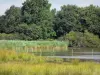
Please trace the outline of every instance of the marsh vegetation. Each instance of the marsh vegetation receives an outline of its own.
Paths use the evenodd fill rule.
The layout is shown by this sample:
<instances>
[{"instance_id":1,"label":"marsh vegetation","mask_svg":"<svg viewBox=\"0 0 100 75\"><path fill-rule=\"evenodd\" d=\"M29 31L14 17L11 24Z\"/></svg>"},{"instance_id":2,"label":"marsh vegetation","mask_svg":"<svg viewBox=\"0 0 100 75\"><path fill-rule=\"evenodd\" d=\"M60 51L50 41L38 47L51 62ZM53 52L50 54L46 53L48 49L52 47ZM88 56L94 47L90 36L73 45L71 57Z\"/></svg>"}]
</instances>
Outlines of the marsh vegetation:
<instances>
[{"instance_id":1,"label":"marsh vegetation","mask_svg":"<svg viewBox=\"0 0 100 75\"><path fill-rule=\"evenodd\" d=\"M73 60L69 62L64 62L63 59L56 59L58 58L53 59L37 56L32 55L34 54L24 53L17 53L13 51L6 51L2 50L4 51L0 51L0 75L99 75L100 73L100 65L99 63L91 62L81 62L78 60Z\"/></svg>"}]
</instances>

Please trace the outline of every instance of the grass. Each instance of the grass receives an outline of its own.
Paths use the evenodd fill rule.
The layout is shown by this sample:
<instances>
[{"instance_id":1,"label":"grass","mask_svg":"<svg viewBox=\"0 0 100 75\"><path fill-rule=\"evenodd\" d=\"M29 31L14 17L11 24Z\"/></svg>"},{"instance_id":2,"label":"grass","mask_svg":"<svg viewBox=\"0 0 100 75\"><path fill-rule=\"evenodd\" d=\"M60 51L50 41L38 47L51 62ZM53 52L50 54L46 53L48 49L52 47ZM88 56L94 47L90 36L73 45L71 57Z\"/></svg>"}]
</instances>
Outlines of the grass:
<instances>
[{"instance_id":1,"label":"grass","mask_svg":"<svg viewBox=\"0 0 100 75\"><path fill-rule=\"evenodd\" d=\"M18 41L12 40L0 40L0 50L16 50L18 52L35 52L33 51L38 52L43 51L41 52L46 51L58 51L67 50L68 48L68 43L60 41L20 41L16 40Z\"/></svg>"},{"instance_id":2,"label":"grass","mask_svg":"<svg viewBox=\"0 0 100 75\"><path fill-rule=\"evenodd\" d=\"M39 56L35 56L34 54L28 53L18 53L14 51L8 50L0 50L0 60L1 64L3 62L22 62L33 63L37 64L35 63L39 63L52 62L58 62L59 63L63 62L63 60L59 58L50 58Z\"/></svg>"},{"instance_id":3,"label":"grass","mask_svg":"<svg viewBox=\"0 0 100 75\"><path fill-rule=\"evenodd\" d=\"M0 75L100 75L100 63L90 62L80 62L80 61L76 59L77 60L73 60L69 62L64 62L64 60L63 59L55 58L50 58L39 56L35 56L34 54L25 52L25 51L21 52L17 52L12 48L18 47L16 48L31 47L44 46L49 46L51 47L52 45L54 49L57 45L58 48L58 46L60 47L64 46L65 48L66 44L65 42L51 41L53 42L45 41L46 42L36 41L7 41L8 40L4 41L3 40L1 41L0 42ZM53 44L55 43L56 45ZM24 50L23 48L22 50ZM67 47L66 48L67 50Z\"/></svg>"},{"instance_id":4,"label":"grass","mask_svg":"<svg viewBox=\"0 0 100 75\"><path fill-rule=\"evenodd\" d=\"M100 64L95 63L87 62L82 63L82 62L77 65L74 65L70 63L64 63L60 64L56 63L57 64L51 63L36 64L18 63L17 62L13 63L9 62L11 63L1 63L0 66L0 75L100 75Z\"/></svg>"},{"instance_id":5,"label":"grass","mask_svg":"<svg viewBox=\"0 0 100 75\"><path fill-rule=\"evenodd\" d=\"M74 60L70 62L63 62L63 59L60 59L54 58L55 59L43 57L37 56L32 55L34 54L26 53L18 53L14 51L2 50L0 52L0 75L100 75L100 63L90 62L81 62L78 60Z\"/></svg>"}]
</instances>

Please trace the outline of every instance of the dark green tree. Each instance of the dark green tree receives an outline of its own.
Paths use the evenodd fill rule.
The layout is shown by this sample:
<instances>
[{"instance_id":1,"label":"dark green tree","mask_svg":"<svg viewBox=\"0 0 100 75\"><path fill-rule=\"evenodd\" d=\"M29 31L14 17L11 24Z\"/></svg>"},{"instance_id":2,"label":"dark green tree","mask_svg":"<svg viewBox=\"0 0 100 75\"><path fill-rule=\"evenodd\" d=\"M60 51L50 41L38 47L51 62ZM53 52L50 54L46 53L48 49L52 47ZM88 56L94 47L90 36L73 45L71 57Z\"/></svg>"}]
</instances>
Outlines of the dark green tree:
<instances>
[{"instance_id":1,"label":"dark green tree","mask_svg":"<svg viewBox=\"0 0 100 75\"><path fill-rule=\"evenodd\" d=\"M80 17L80 22L82 26L83 30L87 30L95 34L98 34L100 37L100 7L91 5L90 6L83 8L81 8L82 12L81 10Z\"/></svg>"},{"instance_id":2,"label":"dark green tree","mask_svg":"<svg viewBox=\"0 0 100 75\"><path fill-rule=\"evenodd\" d=\"M74 5L66 5L68 6L65 5L63 6L62 6L60 11L58 11L55 18L55 23L54 21L55 27L54 28L57 34L57 37L61 36L67 33L68 33L73 30L74 31L75 30L76 31L80 31L81 30L81 26L78 19L79 19L79 9L81 9Z\"/></svg>"},{"instance_id":3,"label":"dark green tree","mask_svg":"<svg viewBox=\"0 0 100 75\"><path fill-rule=\"evenodd\" d=\"M17 26L17 25L21 23L21 11L19 7L11 6L10 9L5 12L5 15L0 17L0 26L1 30L0 31L3 33L15 33L15 29Z\"/></svg>"},{"instance_id":4,"label":"dark green tree","mask_svg":"<svg viewBox=\"0 0 100 75\"><path fill-rule=\"evenodd\" d=\"M27 1L23 3L22 10L23 22L29 24L34 24L41 27L42 28L42 32L41 30L43 36L41 37L44 39L50 38L56 35L55 34L55 33L53 29L53 18L54 18L51 11L50 10L51 4L48 3L48 0L40 0L42 1L38 0L25 0Z\"/></svg>"},{"instance_id":5,"label":"dark green tree","mask_svg":"<svg viewBox=\"0 0 100 75\"><path fill-rule=\"evenodd\" d=\"M6 25L5 18L5 17L3 14L1 17L0 15L0 33L5 33L6 26L5 28Z\"/></svg>"},{"instance_id":6,"label":"dark green tree","mask_svg":"<svg viewBox=\"0 0 100 75\"><path fill-rule=\"evenodd\" d=\"M23 24L19 24L17 28L16 26L16 32L18 32L21 36L23 39L24 40L35 40L43 38L42 37L41 33L42 34L41 30L42 31L43 30L39 27L41 26L37 26L34 24L28 25L24 23Z\"/></svg>"}]
</instances>

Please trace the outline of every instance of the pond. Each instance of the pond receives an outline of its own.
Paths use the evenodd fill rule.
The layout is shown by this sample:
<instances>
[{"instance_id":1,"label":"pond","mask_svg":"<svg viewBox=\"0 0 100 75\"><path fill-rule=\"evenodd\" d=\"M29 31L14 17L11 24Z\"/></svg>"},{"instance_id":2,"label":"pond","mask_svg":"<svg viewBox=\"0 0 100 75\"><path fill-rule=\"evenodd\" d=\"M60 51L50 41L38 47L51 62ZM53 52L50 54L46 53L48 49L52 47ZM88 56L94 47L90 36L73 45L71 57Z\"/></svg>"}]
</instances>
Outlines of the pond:
<instances>
[{"instance_id":1,"label":"pond","mask_svg":"<svg viewBox=\"0 0 100 75\"><path fill-rule=\"evenodd\" d=\"M51 52L35 52L37 53L34 52L35 55L48 56L72 56L85 55L100 55L100 49L98 48L69 48L68 51L54 51L54 53L51 49Z\"/></svg>"},{"instance_id":2,"label":"pond","mask_svg":"<svg viewBox=\"0 0 100 75\"><path fill-rule=\"evenodd\" d=\"M74 50L76 53L76 51L81 52L91 52L93 50L95 52L100 52L100 48L69 48L69 51Z\"/></svg>"}]
</instances>

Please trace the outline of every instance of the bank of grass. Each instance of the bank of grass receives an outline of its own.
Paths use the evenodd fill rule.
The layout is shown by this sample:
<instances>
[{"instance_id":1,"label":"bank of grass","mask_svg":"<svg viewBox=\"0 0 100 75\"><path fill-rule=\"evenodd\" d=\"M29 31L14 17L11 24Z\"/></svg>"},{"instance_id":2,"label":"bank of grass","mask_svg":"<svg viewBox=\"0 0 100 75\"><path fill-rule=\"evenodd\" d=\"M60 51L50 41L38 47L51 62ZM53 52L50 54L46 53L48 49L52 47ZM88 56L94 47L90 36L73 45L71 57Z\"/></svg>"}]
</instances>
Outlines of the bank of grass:
<instances>
[{"instance_id":1,"label":"bank of grass","mask_svg":"<svg viewBox=\"0 0 100 75\"><path fill-rule=\"evenodd\" d=\"M0 50L15 50L21 52L28 52L41 51L62 51L60 50L64 51L62 50L68 50L68 42L58 41L22 41L18 40L20 41L16 40L0 40Z\"/></svg>"},{"instance_id":2,"label":"bank of grass","mask_svg":"<svg viewBox=\"0 0 100 75\"><path fill-rule=\"evenodd\" d=\"M0 61L1 63L5 62L3 63L8 62L23 62L27 63L25 62L30 63L38 64L48 62L61 63L63 62L63 60L59 58L51 58L47 57L37 56L31 53L25 53L27 52L20 53L14 52L16 51L6 50L0 50Z\"/></svg>"},{"instance_id":3,"label":"bank of grass","mask_svg":"<svg viewBox=\"0 0 100 75\"><path fill-rule=\"evenodd\" d=\"M48 63L36 64L23 63L19 62L21 63L14 62L16 63L8 62L10 63L1 63L0 66L0 75L100 75L100 64L88 62L84 62L84 63L81 62L77 65L75 65L71 63L64 63L60 64L56 63L57 64L52 63Z\"/></svg>"},{"instance_id":4,"label":"bank of grass","mask_svg":"<svg viewBox=\"0 0 100 75\"><path fill-rule=\"evenodd\" d=\"M14 51L2 50L0 52L0 75L100 75L100 63L88 62L81 62L78 60L74 60L70 62L64 62L63 59L53 58L49 58L38 56L32 55L34 54L26 53L18 53Z\"/></svg>"}]
</instances>

